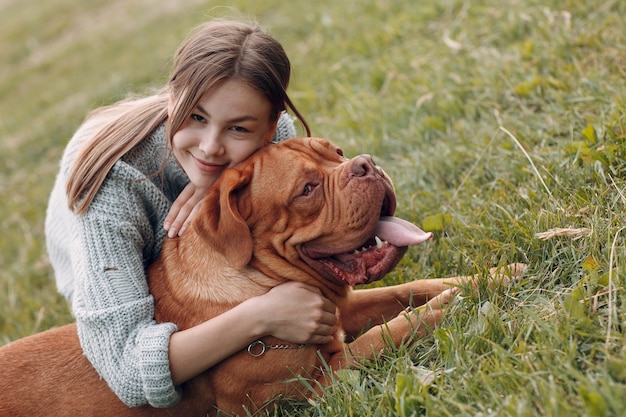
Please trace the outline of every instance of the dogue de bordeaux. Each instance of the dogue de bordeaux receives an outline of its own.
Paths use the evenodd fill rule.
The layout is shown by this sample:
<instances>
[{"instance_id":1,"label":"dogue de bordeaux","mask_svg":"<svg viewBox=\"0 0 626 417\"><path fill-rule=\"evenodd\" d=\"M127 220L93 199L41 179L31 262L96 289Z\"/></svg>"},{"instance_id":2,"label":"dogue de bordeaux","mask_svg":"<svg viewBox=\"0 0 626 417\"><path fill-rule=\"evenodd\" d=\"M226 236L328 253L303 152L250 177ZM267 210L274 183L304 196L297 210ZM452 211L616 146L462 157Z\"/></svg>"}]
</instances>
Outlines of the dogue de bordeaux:
<instances>
[{"instance_id":1,"label":"dogue de bordeaux","mask_svg":"<svg viewBox=\"0 0 626 417\"><path fill-rule=\"evenodd\" d=\"M298 378L310 379L312 386L322 386L330 381L328 371L349 367L364 358L371 358L391 343L399 345L413 335L420 335L439 322L448 302L453 298L460 285L472 283L473 277L419 280L395 286L354 290L353 286L378 280L394 268L409 246L429 239L431 235L405 221L395 218L396 199L391 180L366 154L347 160L339 147L321 138L300 138L265 147L243 163L225 171L210 190L187 233L178 239L166 239L159 260L149 268L149 285L156 302L156 321L175 322L181 330L201 323L287 280L295 280L316 286L338 306L341 331L333 342L325 345L298 346L268 337L263 338L182 386L183 398L174 408L158 409L149 407L129 408L119 401L83 355L74 323L12 342L0 349L0 416L194 416L242 414L255 411L278 398L302 398L311 394ZM493 277L519 275L524 266L513 264L504 271L492 271ZM414 311L405 308L423 306Z\"/></svg>"}]
</instances>

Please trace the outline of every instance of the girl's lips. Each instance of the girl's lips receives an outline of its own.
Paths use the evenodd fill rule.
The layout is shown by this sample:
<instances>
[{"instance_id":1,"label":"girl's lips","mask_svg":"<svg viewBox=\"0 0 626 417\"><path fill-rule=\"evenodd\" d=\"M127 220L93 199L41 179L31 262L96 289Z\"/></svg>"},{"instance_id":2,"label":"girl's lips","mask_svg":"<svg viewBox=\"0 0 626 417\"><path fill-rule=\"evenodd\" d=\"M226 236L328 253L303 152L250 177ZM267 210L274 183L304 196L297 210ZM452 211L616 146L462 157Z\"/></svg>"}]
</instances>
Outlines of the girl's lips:
<instances>
[{"instance_id":1,"label":"girl's lips","mask_svg":"<svg viewBox=\"0 0 626 417\"><path fill-rule=\"evenodd\" d=\"M220 164L208 163L201 160L193 156L192 157L196 166L200 171L211 174L217 173L223 170L227 165L225 164Z\"/></svg>"}]
</instances>

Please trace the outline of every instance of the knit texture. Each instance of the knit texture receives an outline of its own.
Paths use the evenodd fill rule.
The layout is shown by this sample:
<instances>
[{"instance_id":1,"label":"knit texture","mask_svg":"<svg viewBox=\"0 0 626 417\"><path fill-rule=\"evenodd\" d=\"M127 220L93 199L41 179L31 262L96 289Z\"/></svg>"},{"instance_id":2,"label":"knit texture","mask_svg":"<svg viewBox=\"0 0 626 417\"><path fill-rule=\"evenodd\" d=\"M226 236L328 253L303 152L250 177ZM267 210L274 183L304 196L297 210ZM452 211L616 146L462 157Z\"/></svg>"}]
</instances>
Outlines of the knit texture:
<instances>
[{"instance_id":1,"label":"knit texture","mask_svg":"<svg viewBox=\"0 0 626 417\"><path fill-rule=\"evenodd\" d=\"M276 143L281 141L285 139L295 137L297 133L294 124L295 119L290 116L287 113L283 112L280 117L277 126L276 131L273 137L272 142Z\"/></svg>"},{"instance_id":2,"label":"knit texture","mask_svg":"<svg viewBox=\"0 0 626 417\"><path fill-rule=\"evenodd\" d=\"M149 404L155 407L170 407L180 400L181 394L173 385L169 368L168 349L170 335L178 329L174 323L156 323L154 319L154 301L148 290L145 270L158 257L166 232L162 226L172 203L190 180L171 155L167 161L163 174L154 175L161 167L167 152L165 129L163 124L114 165L85 214L77 217L69 210L65 190L67 176L80 145L97 131L105 121L101 118L93 118L80 127L68 144L63 156L59 173L50 196L45 225L47 246L58 289L70 301L77 324L79 338L85 355L116 395L126 404L131 407ZM296 135L293 121L286 113L280 117L274 141L279 141Z\"/></svg>"}]
</instances>

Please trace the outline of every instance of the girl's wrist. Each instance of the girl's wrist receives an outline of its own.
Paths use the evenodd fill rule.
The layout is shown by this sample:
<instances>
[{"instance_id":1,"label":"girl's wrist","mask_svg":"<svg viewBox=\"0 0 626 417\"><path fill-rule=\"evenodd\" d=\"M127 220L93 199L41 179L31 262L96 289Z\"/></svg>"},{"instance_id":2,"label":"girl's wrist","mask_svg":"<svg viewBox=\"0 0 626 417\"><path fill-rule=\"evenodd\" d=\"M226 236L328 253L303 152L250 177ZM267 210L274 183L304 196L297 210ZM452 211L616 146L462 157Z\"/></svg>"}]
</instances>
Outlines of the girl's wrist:
<instances>
[{"instance_id":1,"label":"girl's wrist","mask_svg":"<svg viewBox=\"0 0 626 417\"><path fill-rule=\"evenodd\" d=\"M265 312L265 305L263 295L244 300L239 306L242 310L241 314L243 319L250 323L250 335L254 338L260 338L271 334L271 330L268 325L270 321Z\"/></svg>"}]
</instances>

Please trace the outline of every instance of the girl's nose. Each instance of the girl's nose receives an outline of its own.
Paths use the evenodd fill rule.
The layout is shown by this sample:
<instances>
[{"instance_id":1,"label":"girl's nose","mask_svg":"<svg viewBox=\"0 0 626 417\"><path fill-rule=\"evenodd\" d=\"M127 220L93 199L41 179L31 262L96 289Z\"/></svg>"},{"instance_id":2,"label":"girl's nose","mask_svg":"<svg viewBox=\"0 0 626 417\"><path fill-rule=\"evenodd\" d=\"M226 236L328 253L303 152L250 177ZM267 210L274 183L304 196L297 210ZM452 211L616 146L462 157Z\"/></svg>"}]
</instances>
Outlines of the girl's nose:
<instances>
[{"instance_id":1,"label":"girl's nose","mask_svg":"<svg viewBox=\"0 0 626 417\"><path fill-rule=\"evenodd\" d=\"M222 156L224 153L224 148L218 131L210 130L203 135L200 141L199 145L199 149L206 155Z\"/></svg>"}]
</instances>

